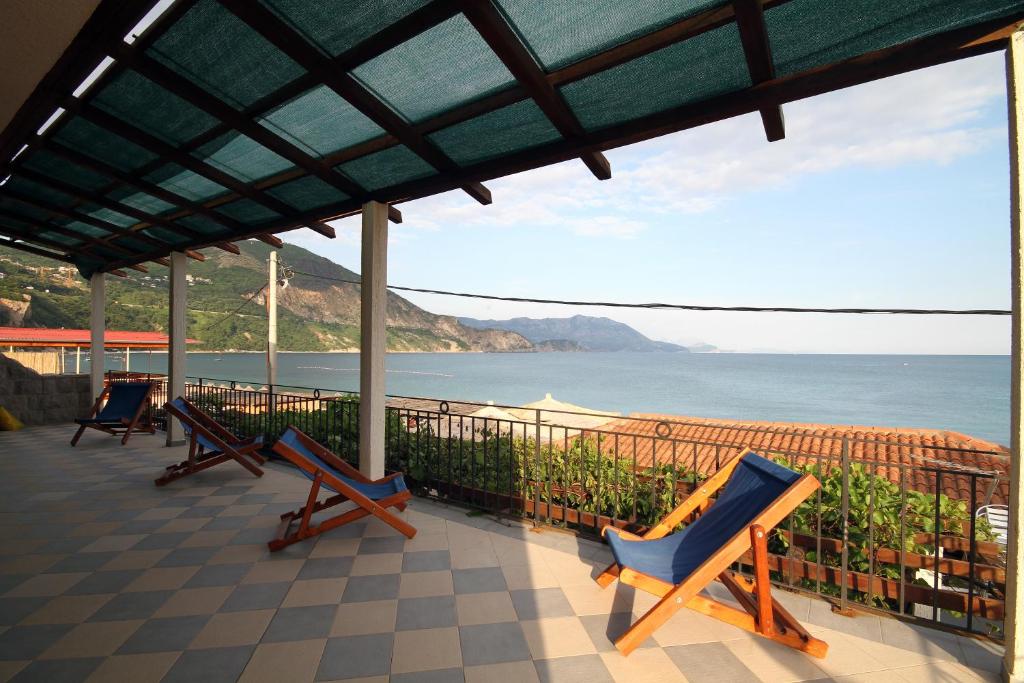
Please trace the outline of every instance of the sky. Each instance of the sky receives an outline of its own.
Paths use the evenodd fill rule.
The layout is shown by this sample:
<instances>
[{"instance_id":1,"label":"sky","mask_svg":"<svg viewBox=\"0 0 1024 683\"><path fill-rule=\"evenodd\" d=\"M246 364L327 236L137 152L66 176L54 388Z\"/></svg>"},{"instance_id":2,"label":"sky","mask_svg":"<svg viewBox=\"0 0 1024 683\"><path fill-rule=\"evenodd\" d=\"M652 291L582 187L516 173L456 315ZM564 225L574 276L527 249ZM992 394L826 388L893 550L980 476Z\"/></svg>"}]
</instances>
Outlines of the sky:
<instances>
[{"instance_id":1,"label":"sky","mask_svg":"<svg viewBox=\"0 0 1024 683\"><path fill-rule=\"evenodd\" d=\"M598 182L578 159L488 182L494 204L483 207L460 190L399 205L405 222L389 226L388 282L393 285L537 298L723 305L838 307L1009 308L1009 188L1004 57L997 53L899 76L784 106L787 138L768 144L758 115L748 115L607 152L613 179ZM1005 354L1009 348L1008 317L893 316L655 311L508 303L402 293L427 311L478 318L606 316L629 324L654 339L685 344L707 342L724 350L807 353ZM359 271L359 216L335 222L339 237L331 240L304 229L282 237Z\"/></svg>"}]
</instances>

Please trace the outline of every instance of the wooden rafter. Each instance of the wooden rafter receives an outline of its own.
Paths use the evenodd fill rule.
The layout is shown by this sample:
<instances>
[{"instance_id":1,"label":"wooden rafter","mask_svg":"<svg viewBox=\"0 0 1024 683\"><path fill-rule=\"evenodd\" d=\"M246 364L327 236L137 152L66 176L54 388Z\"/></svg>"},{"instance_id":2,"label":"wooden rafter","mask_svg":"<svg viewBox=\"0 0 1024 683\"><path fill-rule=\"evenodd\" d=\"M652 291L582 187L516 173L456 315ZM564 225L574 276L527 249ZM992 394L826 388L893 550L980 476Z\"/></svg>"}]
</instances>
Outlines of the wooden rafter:
<instances>
[{"instance_id":1,"label":"wooden rafter","mask_svg":"<svg viewBox=\"0 0 1024 683\"><path fill-rule=\"evenodd\" d=\"M240 196L263 205L281 215L287 217L294 211L291 207L265 193L259 192L225 172L210 165L188 154L183 153L175 147L144 131L131 125L116 117L96 108L87 106L80 108L77 114L92 123L118 135L123 138L225 187L233 191ZM316 221L311 221L309 227L332 239L335 234L333 228Z\"/></svg>"},{"instance_id":2,"label":"wooden rafter","mask_svg":"<svg viewBox=\"0 0 1024 683\"><path fill-rule=\"evenodd\" d=\"M1010 34L1024 17L1023 11L1019 16L987 22L981 25L953 31L870 53L843 62L780 78L740 91L656 113L594 132L581 141L557 141L499 159L475 164L447 177L421 179L390 188L389 193L407 200L423 197L450 189L467 180L487 180L571 159L587 148L607 150L760 110L765 105L779 105L910 71L1004 49ZM321 213L350 209L352 203L320 208Z\"/></svg>"},{"instance_id":3,"label":"wooden rafter","mask_svg":"<svg viewBox=\"0 0 1024 683\"><path fill-rule=\"evenodd\" d=\"M186 211L165 216L172 219L191 214L199 214L211 219L236 232L244 231L246 226L231 218L159 186L142 179L142 173L130 174L65 146L53 140L39 142L42 147L80 166L120 181L115 187L126 186L150 195L177 206L183 207ZM114 187L108 187L106 192L112 191Z\"/></svg>"},{"instance_id":4,"label":"wooden rafter","mask_svg":"<svg viewBox=\"0 0 1024 683\"><path fill-rule=\"evenodd\" d=\"M313 157L249 117L244 116L236 109L161 63L144 55L135 55L133 69L155 83L188 102L212 117L222 122L284 158L307 173L316 177L348 196L362 196L365 192L362 187L325 165L322 160Z\"/></svg>"},{"instance_id":5,"label":"wooden rafter","mask_svg":"<svg viewBox=\"0 0 1024 683\"><path fill-rule=\"evenodd\" d=\"M32 242L44 247L57 249L69 257L71 253L76 253L76 249L69 245L35 234L11 227L4 223L0 222L0 233L12 238L28 242Z\"/></svg>"},{"instance_id":6,"label":"wooden rafter","mask_svg":"<svg viewBox=\"0 0 1024 683\"><path fill-rule=\"evenodd\" d=\"M586 132L561 95L547 80L543 71L498 10L490 0L462 0L460 4L465 15L477 31L564 138L580 139ZM610 163L599 151L585 151L580 158L598 179L605 180L611 177Z\"/></svg>"},{"instance_id":7,"label":"wooden rafter","mask_svg":"<svg viewBox=\"0 0 1024 683\"><path fill-rule=\"evenodd\" d=\"M110 238L100 238L102 242L109 243L116 237L130 236L135 239L143 239L151 244L158 244L166 247L170 252L177 248L172 244L139 232L149 226L158 226L174 232L182 232L194 238L204 237L203 233L173 222L164 217L156 216L122 203L21 167L18 174L39 184L53 188L77 199L96 204L132 217L143 222L126 230L125 233L117 233ZM235 244L226 241L215 243L215 247L236 255L241 252Z\"/></svg>"},{"instance_id":8,"label":"wooden rafter","mask_svg":"<svg viewBox=\"0 0 1024 683\"><path fill-rule=\"evenodd\" d=\"M244 0L218 0L229 10L323 83L432 166L442 173L457 170L457 164L348 73L336 69L331 61L297 32L262 5ZM489 204L491 199L490 191L480 183L469 182L459 186L481 204Z\"/></svg>"},{"instance_id":9,"label":"wooden rafter","mask_svg":"<svg viewBox=\"0 0 1024 683\"><path fill-rule=\"evenodd\" d=\"M756 85L773 80L775 76L775 72L771 49L764 18L764 13L761 0L733 0L732 5L752 84ZM768 141L773 142L785 138L785 126L781 104L760 108L760 114Z\"/></svg>"},{"instance_id":10,"label":"wooden rafter","mask_svg":"<svg viewBox=\"0 0 1024 683\"><path fill-rule=\"evenodd\" d=\"M45 257L68 263L72 263L72 259L65 254L53 252L26 244L21 242L17 242L13 240L0 240L0 246L4 246L36 255Z\"/></svg>"},{"instance_id":11,"label":"wooden rafter","mask_svg":"<svg viewBox=\"0 0 1024 683\"><path fill-rule=\"evenodd\" d=\"M83 246L76 247L74 251L78 253L83 253L86 247L84 245L91 245L121 253L130 257L139 253L116 243L110 243L104 242L93 236L53 224L46 224L39 229L71 237L79 241ZM9 219L29 223L35 225L39 222L30 217L4 209L0 209L0 217L5 217Z\"/></svg>"}]
</instances>

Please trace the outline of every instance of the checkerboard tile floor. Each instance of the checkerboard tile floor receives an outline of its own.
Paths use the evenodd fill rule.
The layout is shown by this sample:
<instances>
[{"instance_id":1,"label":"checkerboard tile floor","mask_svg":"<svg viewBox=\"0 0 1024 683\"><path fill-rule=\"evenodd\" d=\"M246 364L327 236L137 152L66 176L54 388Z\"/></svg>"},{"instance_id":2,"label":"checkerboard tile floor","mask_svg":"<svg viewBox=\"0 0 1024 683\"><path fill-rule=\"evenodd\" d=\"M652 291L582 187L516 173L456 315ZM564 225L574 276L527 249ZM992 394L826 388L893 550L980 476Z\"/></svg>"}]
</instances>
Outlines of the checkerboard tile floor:
<instances>
[{"instance_id":1,"label":"checkerboard tile floor","mask_svg":"<svg viewBox=\"0 0 1024 683\"><path fill-rule=\"evenodd\" d=\"M689 611L678 614L629 658L621 657L610 642L654 601L621 585L602 591L590 579L609 559L604 547L552 532L538 533L418 499L403 514L420 532L410 541L376 520L357 522L271 555L266 547L281 513L304 503L309 482L276 464L259 480L230 463L159 489L151 482L163 467L184 457L182 449L163 448L159 436L134 436L126 447L101 434L86 434L78 448L69 448L70 427L47 427L0 434L0 681L274 681L567 682L848 680L855 681L995 680L1001 653L991 644L872 617L845 618L832 615L823 603L783 594L788 607L831 646L829 657L818 661Z\"/></svg>"}]
</instances>

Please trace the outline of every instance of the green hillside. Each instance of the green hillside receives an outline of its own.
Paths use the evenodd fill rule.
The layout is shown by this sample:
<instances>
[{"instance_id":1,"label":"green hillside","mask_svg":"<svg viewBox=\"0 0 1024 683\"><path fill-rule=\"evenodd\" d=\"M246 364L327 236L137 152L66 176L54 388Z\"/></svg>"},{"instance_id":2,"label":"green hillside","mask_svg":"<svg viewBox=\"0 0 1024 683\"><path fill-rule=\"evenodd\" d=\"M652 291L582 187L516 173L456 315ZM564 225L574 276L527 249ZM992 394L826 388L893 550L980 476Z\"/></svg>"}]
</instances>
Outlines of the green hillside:
<instances>
[{"instance_id":1,"label":"green hillside","mask_svg":"<svg viewBox=\"0 0 1024 683\"><path fill-rule=\"evenodd\" d=\"M242 253L236 256L220 250L207 250L205 262L188 261L188 336L202 342L195 350L264 350L268 324L262 294L247 302L266 282L270 246L254 240L237 243ZM87 282L71 269L53 261L0 246L0 325L14 326L88 328L89 296ZM356 350L359 337L359 286L296 274L280 292L278 336L280 349L297 351ZM480 331L464 327L451 317L434 315L389 292L388 309L388 349L400 351L461 351L532 350L532 345L519 335L491 330ZM168 268L149 262L147 274L129 270L127 278L107 277L107 325L109 329L165 331L167 324ZM335 279L359 281L358 275L301 247L287 245L278 252L281 262L303 272Z\"/></svg>"}]
</instances>

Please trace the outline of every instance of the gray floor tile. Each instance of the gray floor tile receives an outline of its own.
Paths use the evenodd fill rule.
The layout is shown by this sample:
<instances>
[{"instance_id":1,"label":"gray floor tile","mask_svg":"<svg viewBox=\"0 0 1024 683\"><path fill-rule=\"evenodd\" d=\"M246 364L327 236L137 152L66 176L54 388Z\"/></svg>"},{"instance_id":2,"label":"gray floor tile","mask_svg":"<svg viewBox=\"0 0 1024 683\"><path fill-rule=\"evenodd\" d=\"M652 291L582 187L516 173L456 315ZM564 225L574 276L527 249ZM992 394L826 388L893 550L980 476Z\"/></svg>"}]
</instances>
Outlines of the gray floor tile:
<instances>
[{"instance_id":1,"label":"gray floor tile","mask_svg":"<svg viewBox=\"0 0 1024 683\"><path fill-rule=\"evenodd\" d=\"M16 624L49 602L52 599L48 597L29 597L19 598L0 598L0 626L12 625Z\"/></svg>"},{"instance_id":2,"label":"gray floor tile","mask_svg":"<svg viewBox=\"0 0 1024 683\"><path fill-rule=\"evenodd\" d=\"M156 565L158 567L177 567L203 565L218 552L221 548L215 547L198 547L178 548L173 550L159 561Z\"/></svg>"},{"instance_id":3,"label":"gray floor tile","mask_svg":"<svg viewBox=\"0 0 1024 683\"><path fill-rule=\"evenodd\" d=\"M240 530L245 528L251 520L249 517L241 516L236 516L232 517L226 516L221 516L213 519L202 527L203 530Z\"/></svg>"},{"instance_id":4,"label":"gray floor tile","mask_svg":"<svg viewBox=\"0 0 1024 683\"><path fill-rule=\"evenodd\" d=\"M73 628L72 625L62 624L60 625L44 625L14 626L0 634L0 660L20 660L33 659Z\"/></svg>"},{"instance_id":5,"label":"gray floor tile","mask_svg":"<svg viewBox=\"0 0 1024 683\"><path fill-rule=\"evenodd\" d=\"M11 679L12 683L32 682L37 683L79 683L86 680L89 676L102 662L104 658L81 658L77 659L42 660L33 662Z\"/></svg>"},{"instance_id":6,"label":"gray floor tile","mask_svg":"<svg viewBox=\"0 0 1024 683\"><path fill-rule=\"evenodd\" d=\"M122 646L116 654L135 654L170 651L177 651L185 649L209 620L209 615L178 617L147 620Z\"/></svg>"},{"instance_id":7,"label":"gray floor tile","mask_svg":"<svg viewBox=\"0 0 1024 683\"><path fill-rule=\"evenodd\" d=\"M346 603L393 599L398 597L400 582L400 574L369 576L357 576L348 578L341 602Z\"/></svg>"},{"instance_id":8,"label":"gray floor tile","mask_svg":"<svg viewBox=\"0 0 1024 683\"><path fill-rule=\"evenodd\" d=\"M191 536L191 532L169 532L152 534L135 545L132 549L137 550L170 549L176 547Z\"/></svg>"},{"instance_id":9,"label":"gray floor tile","mask_svg":"<svg viewBox=\"0 0 1024 683\"><path fill-rule=\"evenodd\" d=\"M132 520L125 523L116 530L114 534L121 535L146 534L153 533L166 524L168 520Z\"/></svg>"},{"instance_id":10,"label":"gray floor tile","mask_svg":"<svg viewBox=\"0 0 1024 683\"><path fill-rule=\"evenodd\" d=\"M432 628L449 627L457 625L456 604L454 595L444 596L419 598L399 599L395 630L412 630Z\"/></svg>"},{"instance_id":11,"label":"gray floor tile","mask_svg":"<svg viewBox=\"0 0 1024 683\"><path fill-rule=\"evenodd\" d=\"M246 574L250 571L252 564L245 563L240 564L209 565L201 567L186 583L183 587L188 588L219 586L236 586Z\"/></svg>"},{"instance_id":12,"label":"gray floor tile","mask_svg":"<svg viewBox=\"0 0 1024 683\"><path fill-rule=\"evenodd\" d=\"M403 552L405 543L405 536L387 536L385 537L371 537L363 538L359 545L358 554L373 554L396 553Z\"/></svg>"},{"instance_id":13,"label":"gray floor tile","mask_svg":"<svg viewBox=\"0 0 1024 683\"><path fill-rule=\"evenodd\" d=\"M534 662L541 683L614 683L613 678L598 655L584 655L582 656L566 657L554 659L538 660ZM757 681L757 677L752 675L747 681Z\"/></svg>"},{"instance_id":14,"label":"gray floor tile","mask_svg":"<svg viewBox=\"0 0 1024 683\"><path fill-rule=\"evenodd\" d=\"M664 647L665 652L688 680L694 683L744 683L759 679L751 670L722 643L712 642L678 646Z\"/></svg>"},{"instance_id":15,"label":"gray floor tile","mask_svg":"<svg viewBox=\"0 0 1024 683\"><path fill-rule=\"evenodd\" d=\"M463 670L459 668L447 669L399 674L392 674L390 677L390 683L464 683L465 679Z\"/></svg>"},{"instance_id":16,"label":"gray floor tile","mask_svg":"<svg viewBox=\"0 0 1024 683\"><path fill-rule=\"evenodd\" d=\"M303 580L307 579L336 578L348 576L353 565L354 559L348 556L332 557L308 559L302 567L297 578Z\"/></svg>"},{"instance_id":17,"label":"gray floor tile","mask_svg":"<svg viewBox=\"0 0 1024 683\"><path fill-rule=\"evenodd\" d=\"M403 561L402 572L405 573L446 570L451 568L451 560L449 552L445 549L440 551L405 552L403 556Z\"/></svg>"},{"instance_id":18,"label":"gray floor tile","mask_svg":"<svg viewBox=\"0 0 1024 683\"><path fill-rule=\"evenodd\" d=\"M97 570L119 554L119 552L97 552L95 553L79 553L73 554L54 564L47 568L45 573L82 572L89 572Z\"/></svg>"},{"instance_id":19,"label":"gray floor tile","mask_svg":"<svg viewBox=\"0 0 1024 683\"><path fill-rule=\"evenodd\" d=\"M365 635L329 639L325 647L316 676L316 680L328 680L385 675L389 673L394 637L392 633Z\"/></svg>"},{"instance_id":20,"label":"gray floor tile","mask_svg":"<svg viewBox=\"0 0 1024 683\"><path fill-rule=\"evenodd\" d=\"M0 574L0 596L16 587L34 575L31 574Z\"/></svg>"},{"instance_id":21,"label":"gray floor tile","mask_svg":"<svg viewBox=\"0 0 1024 683\"><path fill-rule=\"evenodd\" d=\"M240 496L240 498L235 503L239 505L266 504L271 502L273 498L273 494L255 494L249 493Z\"/></svg>"},{"instance_id":22,"label":"gray floor tile","mask_svg":"<svg viewBox=\"0 0 1024 683\"><path fill-rule=\"evenodd\" d=\"M615 612L610 614L591 615L579 617L586 631L599 652L615 650L614 641L630 627L634 616L628 612ZM652 637L649 637L637 647L641 648L659 647Z\"/></svg>"},{"instance_id":23,"label":"gray floor tile","mask_svg":"<svg viewBox=\"0 0 1024 683\"><path fill-rule=\"evenodd\" d=\"M160 683L234 683L242 673L252 654L254 646L192 650L184 651Z\"/></svg>"},{"instance_id":24,"label":"gray floor tile","mask_svg":"<svg viewBox=\"0 0 1024 683\"><path fill-rule=\"evenodd\" d=\"M531 656L523 633L519 624L514 622L459 627L460 640L464 666L470 666L515 661L529 660Z\"/></svg>"},{"instance_id":25,"label":"gray floor tile","mask_svg":"<svg viewBox=\"0 0 1024 683\"><path fill-rule=\"evenodd\" d=\"M137 619L147 619L155 613L175 591L168 590L127 593L123 593L115 596L88 619L88 621L113 621Z\"/></svg>"},{"instance_id":26,"label":"gray floor tile","mask_svg":"<svg viewBox=\"0 0 1024 683\"><path fill-rule=\"evenodd\" d=\"M246 528L241 530L227 543L231 545L265 544L274 537L274 528Z\"/></svg>"},{"instance_id":27,"label":"gray floor tile","mask_svg":"<svg viewBox=\"0 0 1024 683\"><path fill-rule=\"evenodd\" d=\"M98 571L94 572L71 587L65 594L70 595L85 595L94 594L117 593L143 573L143 570L114 570L112 571Z\"/></svg>"},{"instance_id":28,"label":"gray floor tile","mask_svg":"<svg viewBox=\"0 0 1024 683\"><path fill-rule=\"evenodd\" d=\"M219 612L227 612L277 608L283 601L291 586L291 582L276 582L274 583L248 584L239 586L232 592L221 607Z\"/></svg>"},{"instance_id":29,"label":"gray floor tile","mask_svg":"<svg viewBox=\"0 0 1024 683\"><path fill-rule=\"evenodd\" d=\"M247 493L251 490L250 486L227 485L222 487L213 493L214 496L242 495Z\"/></svg>"},{"instance_id":30,"label":"gray floor tile","mask_svg":"<svg viewBox=\"0 0 1024 683\"><path fill-rule=\"evenodd\" d=\"M502 570L497 567L456 570L452 570L454 590L456 594L507 591L507 584Z\"/></svg>"},{"instance_id":31,"label":"gray floor tile","mask_svg":"<svg viewBox=\"0 0 1024 683\"><path fill-rule=\"evenodd\" d=\"M215 517L226 509L226 506L193 506L181 514L179 518L202 518L207 517L211 518Z\"/></svg>"},{"instance_id":32,"label":"gray floor tile","mask_svg":"<svg viewBox=\"0 0 1024 683\"><path fill-rule=\"evenodd\" d=\"M262 638L262 642L274 642L303 640L326 637L331 629L337 609L337 605L317 605L319 606L286 608L280 609L275 614Z\"/></svg>"},{"instance_id":33,"label":"gray floor tile","mask_svg":"<svg viewBox=\"0 0 1024 683\"><path fill-rule=\"evenodd\" d=\"M524 620L532 620L575 615L573 609L560 588L547 588L534 590L520 590L510 591L511 598L519 619Z\"/></svg>"}]
</instances>

